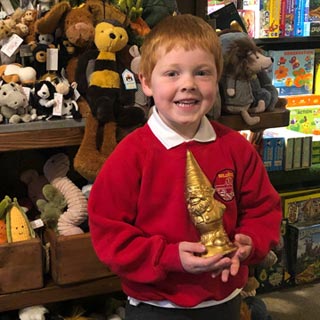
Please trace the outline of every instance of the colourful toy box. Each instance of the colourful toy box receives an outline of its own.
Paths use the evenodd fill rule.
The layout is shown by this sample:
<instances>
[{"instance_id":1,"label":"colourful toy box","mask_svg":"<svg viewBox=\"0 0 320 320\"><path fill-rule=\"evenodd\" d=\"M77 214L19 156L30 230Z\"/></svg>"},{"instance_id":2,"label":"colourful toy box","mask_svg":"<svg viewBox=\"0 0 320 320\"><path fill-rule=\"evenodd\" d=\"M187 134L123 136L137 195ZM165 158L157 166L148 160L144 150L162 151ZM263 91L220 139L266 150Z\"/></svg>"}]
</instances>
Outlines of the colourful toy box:
<instances>
[{"instance_id":1,"label":"colourful toy box","mask_svg":"<svg viewBox=\"0 0 320 320\"><path fill-rule=\"evenodd\" d=\"M302 190L297 192L279 193L282 201L283 217L287 219L289 224L305 225L306 224L320 223L320 189L313 189L309 190Z\"/></svg>"},{"instance_id":2,"label":"colourful toy box","mask_svg":"<svg viewBox=\"0 0 320 320\"><path fill-rule=\"evenodd\" d=\"M320 224L316 224L312 225L307 225L303 226L291 225L288 226L288 270L296 284L310 283L320 278Z\"/></svg>"},{"instance_id":3,"label":"colourful toy box","mask_svg":"<svg viewBox=\"0 0 320 320\"><path fill-rule=\"evenodd\" d=\"M289 287L293 285L291 277L288 272L287 259L287 237L288 223L285 218L282 222L281 226L282 246L277 250L275 249L273 250L276 255L278 260L273 266L267 268L263 266L259 265L255 268L255 276L259 283L259 288L257 289L257 293L263 293L272 291L281 288Z\"/></svg>"},{"instance_id":4,"label":"colourful toy box","mask_svg":"<svg viewBox=\"0 0 320 320\"><path fill-rule=\"evenodd\" d=\"M312 94L313 86L315 49L307 49L305 50L277 50L279 51L270 50L268 53L274 60L272 71L269 74L273 84L278 90L280 96L295 95L308 94Z\"/></svg>"},{"instance_id":5,"label":"colourful toy box","mask_svg":"<svg viewBox=\"0 0 320 320\"><path fill-rule=\"evenodd\" d=\"M283 137L272 137L264 136L262 140L261 150L260 152L262 159L267 171L276 171L283 170L284 165L285 145L285 138Z\"/></svg>"},{"instance_id":6,"label":"colourful toy box","mask_svg":"<svg viewBox=\"0 0 320 320\"><path fill-rule=\"evenodd\" d=\"M308 134L318 134L320 131L320 105L314 105L312 106L290 107L290 119L289 124L287 128L294 131L303 133Z\"/></svg>"}]
</instances>

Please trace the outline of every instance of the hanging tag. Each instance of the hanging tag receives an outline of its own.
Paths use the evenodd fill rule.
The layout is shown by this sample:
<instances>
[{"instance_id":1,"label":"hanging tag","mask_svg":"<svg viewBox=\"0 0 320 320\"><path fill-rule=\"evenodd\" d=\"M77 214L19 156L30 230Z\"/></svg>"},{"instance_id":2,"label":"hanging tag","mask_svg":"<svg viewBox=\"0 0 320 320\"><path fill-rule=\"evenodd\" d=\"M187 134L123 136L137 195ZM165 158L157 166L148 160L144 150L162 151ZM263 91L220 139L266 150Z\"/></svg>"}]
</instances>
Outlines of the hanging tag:
<instances>
[{"instance_id":1,"label":"hanging tag","mask_svg":"<svg viewBox=\"0 0 320 320\"><path fill-rule=\"evenodd\" d=\"M41 219L37 219L32 221L31 220L30 224L33 229L37 229L44 226L44 224L42 220Z\"/></svg>"},{"instance_id":2,"label":"hanging tag","mask_svg":"<svg viewBox=\"0 0 320 320\"><path fill-rule=\"evenodd\" d=\"M137 86L134 75L130 70L126 69L125 69L122 74L123 83L124 83L126 90L133 90L137 89Z\"/></svg>"},{"instance_id":3,"label":"hanging tag","mask_svg":"<svg viewBox=\"0 0 320 320\"><path fill-rule=\"evenodd\" d=\"M54 105L52 114L55 116L62 116L63 102L63 94L59 93L54 93L54 97L55 103Z\"/></svg>"},{"instance_id":4,"label":"hanging tag","mask_svg":"<svg viewBox=\"0 0 320 320\"><path fill-rule=\"evenodd\" d=\"M29 45L24 44L20 46L19 53L21 58L29 57L33 56L31 48Z\"/></svg>"},{"instance_id":5,"label":"hanging tag","mask_svg":"<svg viewBox=\"0 0 320 320\"><path fill-rule=\"evenodd\" d=\"M4 10L7 14L8 15L12 15L14 12L15 11L10 1L11 0L0 0L0 2Z\"/></svg>"},{"instance_id":6,"label":"hanging tag","mask_svg":"<svg viewBox=\"0 0 320 320\"><path fill-rule=\"evenodd\" d=\"M4 20L7 16L6 12L2 10L0 10L0 20Z\"/></svg>"},{"instance_id":7,"label":"hanging tag","mask_svg":"<svg viewBox=\"0 0 320 320\"><path fill-rule=\"evenodd\" d=\"M27 8L30 2L29 0L21 0L19 1L20 3L20 8L25 9Z\"/></svg>"},{"instance_id":8,"label":"hanging tag","mask_svg":"<svg viewBox=\"0 0 320 320\"><path fill-rule=\"evenodd\" d=\"M26 96L27 96L27 100L30 101L31 88L27 87L24 87L23 85L22 89Z\"/></svg>"},{"instance_id":9,"label":"hanging tag","mask_svg":"<svg viewBox=\"0 0 320 320\"><path fill-rule=\"evenodd\" d=\"M80 97L81 95L77 89L76 87L74 90L74 100L77 101Z\"/></svg>"},{"instance_id":10,"label":"hanging tag","mask_svg":"<svg viewBox=\"0 0 320 320\"><path fill-rule=\"evenodd\" d=\"M15 34L13 34L3 45L1 49L1 51L7 55L9 57L11 57L18 49L21 44L22 44L23 40L22 38Z\"/></svg>"},{"instance_id":11,"label":"hanging tag","mask_svg":"<svg viewBox=\"0 0 320 320\"><path fill-rule=\"evenodd\" d=\"M46 69L49 71L57 71L58 69L58 49L56 48L49 48L51 49L47 49L47 54Z\"/></svg>"}]
</instances>

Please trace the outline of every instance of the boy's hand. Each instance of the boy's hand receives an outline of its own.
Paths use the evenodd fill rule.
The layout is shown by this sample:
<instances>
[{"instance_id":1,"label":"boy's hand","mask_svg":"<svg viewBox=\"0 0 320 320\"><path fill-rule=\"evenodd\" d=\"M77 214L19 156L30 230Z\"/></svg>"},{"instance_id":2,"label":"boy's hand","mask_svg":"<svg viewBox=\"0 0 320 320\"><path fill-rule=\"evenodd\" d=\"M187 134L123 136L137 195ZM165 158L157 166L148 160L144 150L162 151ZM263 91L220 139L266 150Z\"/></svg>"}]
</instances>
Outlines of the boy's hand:
<instances>
[{"instance_id":1,"label":"boy's hand","mask_svg":"<svg viewBox=\"0 0 320 320\"><path fill-rule=\"evenodd\" d=\"M205 247L202 243L184 242L179 243L179 254L182 265L185 271L195 274L206 272L212 272L212 277L216 277L220 275L223 282L227 282L230 275L234 276L238 273L240 266L240 262L246 259L250 254L252 250L252 239L248 236L241 234L236 234L234 244L239 248L229 255L225 256L218 254L211 257L202 257L198 256L206 251Z\"/></svg>"},{"instance_id":2,"label":"boy's hand","mask_svg":"<svg viewBox=\"0 0 320 320\"><path fill-rule=\"evenodd\" d=\"M227 268L231 268L231 261L230 257L225 257L220 254L210 257L203 257L197 256L207 251L204 245L200 243L186 242L181 242L179 245L179 253L181 262L184 269L188 272L195 274L206 272L211 272L217 275Z\"/></svg>"},{"instance_id":3,"label":"boy's hand","mask_svg":"<svg viewBox=\"0 0 320 320\"><path fill-rule=\"evenodd\" d=\"M250 237L243 234L236 234L234 243L238 248L237 250L230 255L229 256L231 259L231 263L230 268L228 268L224 269L221 273L221 278L223 282L227 282L229 278L229 275L234 276L238 273L240 266L240 262L244 260L251 254L252 248L252 240ZM213 274L214 278L217 275Z\"/></svg>"}]
</instances>

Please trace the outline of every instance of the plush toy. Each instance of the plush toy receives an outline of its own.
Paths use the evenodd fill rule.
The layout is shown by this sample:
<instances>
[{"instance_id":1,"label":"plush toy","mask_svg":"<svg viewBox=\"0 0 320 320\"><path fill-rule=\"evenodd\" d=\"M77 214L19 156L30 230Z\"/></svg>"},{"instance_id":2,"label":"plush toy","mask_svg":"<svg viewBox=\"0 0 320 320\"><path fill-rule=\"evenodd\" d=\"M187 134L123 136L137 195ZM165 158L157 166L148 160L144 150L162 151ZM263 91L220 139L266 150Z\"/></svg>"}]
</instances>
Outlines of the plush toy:
<instances>
[{"instance_id":1,"label":"plush toy","mask_svg":"<svg viewBox=\"0 0 320 320\"><path fill-rule=\"evenodd\" d=\"M85 5L72 8L69 2L63 1L56 4L42 17L36 21L35 28L37 33L44 34L54 34L59 28L62 30L62 34L74 45L78 47L87 47L91 45L93 41L94 31L94 17L90 10L89 6Z\"/></svg>"},{"instance_id":2,"label":"plush toy","mask_svg":"<svg viewBox=\"0 0 320 320\"><path fill-rule=\"evenodd\" d=\"M18 8L13 12L14 13L6 18L7 19L0 20L0 40L9 38L11 35L16 34L21 37L23 38L24 37L28 34L29 30L27 26L21 22L21 19L24 13L24 9Z\"/></svg>"},{"instance_id":3,"label":"plush toy","mask_svg":"<svg viewBox=\"0 0 320 320\"><path fill-rule=\"evenodd\" d=\"M55 86L57 94L58 93L62 94L63 98L63 103L60 117L67 118L80 119L83 117L82 116L79 110L79 107L76 100L75 93L75 92L77 85L74 81L74 83L70 84L66 78L62 78Z\"/></svg>"},{"instance_id":4,"label":"plush toy","mask_svg":"<svg viewBox=\"0 0 320 320\"><path fill-rule=\"evenodd\" d=\"M95 36L94 40L99 52L97 57L94 62L94 69L90 76L89 84L85 97L89 104L92 115L92 117L88 117L86 127L85 135L74 160L74 166L77 171L88 180L94 179L108 155L112 152L117 143L116 140L116 129L115 116L116 108L119 108L120 84L120 76L117 69L116 58L116 52L124 48L128 40L128 36L126 30L118 23L114 21L107 21L97 24L95 31ZM90 125L90 132L88 132L88 125ZM93 126L94 121L98 122ZM91 131L95 128L95 132ZM91 138L95 139L92 142Z\"/></svg>"},{"instance_id":5,"label":"plush toy","mask_svg":"<svg viewBox=\"0 0 320 320\"><path fill-rule=\"evenodd\" d=\"M58 54L58 71L60 75L63 71L61 70L66 70L70 60L71 59L75 56L75 47L68 39L64 38L60 38L57 42ZM69 66L70 70L71 66ZM70 73L74 73L73 71Z\"/></svg>"},{"instance_id":6,"label":"plush toy","mask_svg":"<svg viewBox=\"0 0 320 320\"><path fill-rule=\"evenodd\" d=\"M8 243L29 240L35 237L35 233L25 212L23 208L19 204L15 197L9 205L6 210L6 224Z\"/></svg>"},{"instance_id":7,"label":"plush toy","mask_svg":"<svg viewBox=\"0 0 320 320\"><path fill-rule=\"evenodd\" d=\"M95 21L94 20L94 25L105 20L115 20L122 24L125 24L127 17L125 13L123 13L117 4L117 2L124 2L126 1L110 1L90 0L86 0L86 4L89 8L89 9L93 14ZM112 2L116 3L113 6Z\"/></svg>"},{"instance_id":8,"label":"plush toy","mask_svg":"<svg viewBox=\"0 0 320 320\"><path fill-rule=\"evenodd\" d=\"M51 184L47 184L43 186L42 192L45 199L39 199L35 202L38 209L41 213L40 217L44 224L49 228L53 230L58 233L57 228L58 221L60 217L63 213L63 211L67 205L66 199L62 193L55 187Z\"/></svg>"},{"instance_id":9,"label":"plush toy","mask_svg":"<svg viewBox=\"0 0 320 320\"><path fill-rule=\"evenodd\" d=\"M37 75L37 79L42 80L44 79L47 72L47 51L50 47L46 44L37 43L33 48L32 52L33 58L32 66L36 71Z\"/></svg>"},{"instance_id":10,"label":"plush toy","mask_svg":"<svg viewBox=\"0 0 320 320\"><path fill-rule=\"evenodd\" d=\"M34 91L31 97L32 97L32 104L35 109L36 109L37 113L38 119L42 119L47 118L52 115L52 111L55 103L54 96L55 91L56 93L55 87L51 81L47 80L42 80L38 82L37 82L34 87Z\"/></svg>"},{"instance_id":11,"label":"plush toy","mask_svg":"<svg viewBox=\"0 0 320 320\"><path fill-rule=\"evenodd\" d=\"M7 243L6 226L5 220L0 218L0 245L6 243Z\"/></svg>"},{"instance_id":12,"label":"plush toy","mask_svg":"<svg viewBox=\"0 0 320 320\"><path fill-rule=\"evenodd\" d=\"M249 37L245 32L227 32L219 35L222 47L224 62L224 70L219 84L221 97L222 111L233 114L240 114L247 125L255 125L260 121L260 117L250 115L261 113L266 110L266 105L265 100L261 97L257 102L254 99L251 83L252 79L256 78L258 73L271 67L272 63L272 59L263 55L261 51Z\"/></svg>"},{"instance_id":13,"label":"plush toy","mask_svg":"<svg viewBox=\"0 0 320 320\"><path fill-rule=\"evenodd\" d=\"M12 201L10 197L8 196L6 196L1 200L0 205L0 244L3 244L8 242L7 236L6 227L5 217L6 211L9 205Z\"/></svg>"},{"instance_id":14,"label":"plush toy","mask_svg":"<svg viewBox=\"0 0 320 320\"><path fill-rule=\"evenodd\" d=\"M177 3L176 1L168 0L143 0L143 8L142 17L149 26L151 28L152 28L160 21L167 16L174 15L172 14L178 13L178 8Z\"/></svg>"},{"instance_id":15,"label":"plush toy","mask_svg":"<svg viewBox=\"0 0 320 320\"><path fill-rule=\"evenodd\" d=\"M140 82L138 77L139 67L141 57L139 49L137 45L132 45L129 50L130 55L133 57L130 67L131 71L134 73L135 79L137 85L137 89L135 93L135 99L134 104L137 108L141 108L145 113L146 117L148 116L149 110L148 101L149 101L147 96L143 93L142 86Z\"/></svg>"},{"instance_id":16,"label":"plush toy","mask_svg":"<svg viewBox=\"0 0 320 320\"><path fill-rule=\"evenodd\" d=\"M144 36L150 32L150 28L149 26L142 17L143 9L142 5L142 1L122 1L118 1L118 5L120 9L126 16L126 21L122 24L126 30L128 34L128 38L129 38L128 42L132 44L132 43L141 45L143 41Z\"/></svg>"},{"instance_id":17,"label":"plush toy","mask_svg":"<svg viewBox=\"0 0 320 320\"><path fill-rule=\"evenodd\" d=\"M37 41L38 43L47 45L50 48L55 48L54 41L55 41L54 36L53 34L48 33L46 34L37 34Z\"/></svg>"},{"instance_id":18,"label":"plush toy","mask_svg":"<svg viewBox=\"0 0 320 320\"><path fill-rule=\"evenodd\" d=\"M49 310L42 305L35 305L33 306L27 307L20 309L18 313L19 315L19 319L22 320L44 320L46 319L45 314L49 314Z\"/></svg>"},{"instance_id":19,"label":"plush toy","mask_svg":"<svg viewBox=\"0 0 320 320\"><path fill-rule=\"evenodd\" d=\"M40 199L44 199L44 196L42 190L45 185L49 183L45 176L44 175L40 175L35 169L28 169L21 172L20 176L20 180L26 185L27 189L27 194L33 205L36 206L36 202Z\"/></svg>"},{"instance_id":20,"label":"plush toy","mask_svg":"<svg viewBox=\"0 0 320 320\"><path fill-rule=\"evenodd\" d=\"M28 33L24 38L25 43L29 44L30 45L34 43L36 41L35 36L35 22L37 18L37 10L35 9L27 9L23 14L20 21L28 27Z\"/></svg>"},{"instance_id":21,"label":"plush toy","mask_svg":"<svg viewBox=\"0 0 320 320\"><path fill-rule=\"evenodd\" d=\"M79 86L79 90L85 97L90 107L91 114L87 116L85 133L79 149L74 159L74 167L81 175L90 181L94 180L103 163L113 150L117 143L116 133L117 123L124 113L131 114L135 112L144 119L144 112L137 108L124 108L120 98L121 92L121 83L116 53L125 47L128 39L126 31L120 24L115 21L108 21L97 24L95 31L95 43L99 51L89 51L85 56L88 61L88 56L92 57L96 57L93 62L93 72L89 75L88 87L86 90L86 85ZM87 66L84 62L83 66L78 65L78 70L83 74L83 70L87 70ZM132 119L138 118L134 114ZM79 58L79 62L83 61Z\"/></svg>"},{"instance_id":22,"label":"plush toy","mask_svg":"<svg viewBox=\"0 0 320 320\"><path fill-rule=\"evenodd\" d=\"M287 105L287 101L284 97L279 97L278 91L272 83L270 78L265 70L262 70L258 73L256 78L252 79L251 84L253 94L255 101L262 99L265 101L266 107L266 111L272 111L276 108L283 108Z\"/></svg>"},{"instance_id":23,"label":"plush toy","mask_svg":"<svg viewBox=\"0 0 320 320\"><path fill-rule=\"evenodd\" d=\"M12 82L6 83L0 86L0 122L10 123L12 124L22 122L29 122L34 120L37 118L36 111L30 108L29 106L27 97L20 85Z\"/></svg>"},{"instance_id":24,"label":"plush toy","mask_svg":"<svg viewBox=\"0 0 320 320\"><path fill-rule=\"evenodd\" d=\"M68 156L63 153L57 153L49 158L46 162L43 169L44 174L50 183L62 193L66 200L67 204L67 210L63 212L58 221L57 229L60 235L70 235L83 233L83 230L78 226L87 219L87 200L81 191L67 176L67 174L70 168L70 162Z\"/></svg>"},{"instance_id":25,"label":"plush toy","mask_svg":"<svg viewBox=\"0 0 320 320\"><path fill-rule=\"evenodd\" d=\"M33 85L36 81L37 76L36 75L36 70L32 67L31 66L23 67L21 64L15 63L7 65L1 65L0 68L0 76L4 82L8 83L11 82L21 83L23 85Z\"/></svg>"}]
</instances>

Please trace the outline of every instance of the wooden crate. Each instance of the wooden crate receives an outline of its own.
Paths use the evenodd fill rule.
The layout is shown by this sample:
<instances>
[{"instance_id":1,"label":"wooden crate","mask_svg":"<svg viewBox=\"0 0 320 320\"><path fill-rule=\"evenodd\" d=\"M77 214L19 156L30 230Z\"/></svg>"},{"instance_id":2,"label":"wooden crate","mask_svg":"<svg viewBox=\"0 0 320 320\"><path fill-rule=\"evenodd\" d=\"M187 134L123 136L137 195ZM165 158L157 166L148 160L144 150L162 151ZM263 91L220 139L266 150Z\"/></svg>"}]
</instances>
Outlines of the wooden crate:
<instances>
[{"instance_id":1,"label":"wooden crate","mask_svg":"<svg viewBox=\"0 0 320 320\"><path fill-rule=\"evenodd\" d=\"M43 251L41 242L39 238L34 239L4 244L0 245L0 294L3 294L28 290L42 288L43 286Z\"/></svg>"},{"instance_id":2,"label":"wooden crate","mask_svg":"<svg viewBox=\"0 0 320 320\"><path fill-rule=\"evenodd\" d=\"M51 230L46 230L45 235L45 241L50 243L50 265L51 275L54 282L59 285L64 285L82 282L90 280L97 279L112 275L111 271L98 259L92 246L90 233L68 236L59 236Z\"/></svg>"}]
</instances>

